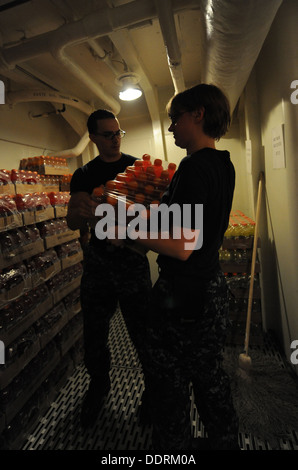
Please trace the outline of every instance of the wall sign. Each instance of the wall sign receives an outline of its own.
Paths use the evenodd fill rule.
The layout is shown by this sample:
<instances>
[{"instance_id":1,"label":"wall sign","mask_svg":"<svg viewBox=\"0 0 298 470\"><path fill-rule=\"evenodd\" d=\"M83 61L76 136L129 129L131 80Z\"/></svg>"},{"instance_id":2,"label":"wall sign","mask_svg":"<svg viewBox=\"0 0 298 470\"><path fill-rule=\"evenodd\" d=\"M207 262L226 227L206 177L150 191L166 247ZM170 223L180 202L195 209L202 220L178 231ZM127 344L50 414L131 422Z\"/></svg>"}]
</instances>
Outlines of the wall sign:
<instances>
[{"instance_id":1,"label":"wall sign","mask_svg":"<svg viewBox=\"0 0 298 470\"><path fill-rule=\"evenodd\" d=\"M246 154L246 165L247 171L250 175L252 172L252 149L251 140L246 140L245 144Z\"/></svg>"},{"instance_id":2,"label":"wall sign","mask_svg":"<svg viewBox=\"0 0 298 470\"><path fill-rule=\"evenodd\" d=\"M284 138L284 124L282 124L272 129L272 140L273 162L273 168L276 169L285 168L286 164L285 161Z\"/></svg>"}]
</instances>

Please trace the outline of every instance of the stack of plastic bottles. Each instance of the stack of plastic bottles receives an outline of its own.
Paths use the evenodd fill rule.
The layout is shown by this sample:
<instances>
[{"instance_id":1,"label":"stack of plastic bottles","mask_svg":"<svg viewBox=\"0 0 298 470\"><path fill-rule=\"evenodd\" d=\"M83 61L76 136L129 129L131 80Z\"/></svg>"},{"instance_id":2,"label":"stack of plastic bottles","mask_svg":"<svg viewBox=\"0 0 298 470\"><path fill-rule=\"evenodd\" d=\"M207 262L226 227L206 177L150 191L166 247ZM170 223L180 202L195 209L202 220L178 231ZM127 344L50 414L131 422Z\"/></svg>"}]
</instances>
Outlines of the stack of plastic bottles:
<instances>
[{"instance_id":1,"label":"stack of plastic bottles","mask_svg":"<svg viewBox=\"0 0 298 470\"><path fill-rule=\"evenodd\" d=\"M21 159L20 164L20 170L27 170L37 172L40 174L46 173L46 168L51 168L55 171L59 171L62 170L65 174L69 170L66 158L58 157L52 157L46 156L40 155L42 156L36 156L34 157Z\"/></svg>"},{"instance_id":2,"label":"stack of plastic bottles","mask_svg":"<svg viewBox=\"0 0 298 470\"><path fill-rule=\"evenodd\" d=\"M18 212L18 209L16 203L14 199L14 195L6 194L2 194L4 195L0 195L0 218L9 216Z\"/></svg>"},{"instance_id":3,"label":"stack of plastic bottles","mask_svg":"<svg viewBox=\"0 0 298 470\"><path fill-rule=\"evenodd\" d=\"M114 180L110 180L106 184L94 189L92 196L98 203L107 203L116 206L119 201L125 201L127 207L133 204L141 204L147 208L152 204L159 204L163 194L170 182L176 170L176 164L166 162L158 158L153 161L151 155L144 154L140 160L136 160L133 166L128 166L124 172L117 174Z\"/></svg>"},{"instance_id":4,"label":"stack of plastic bottles","mask_svg":"<svg viewBox=\"0 0 298 470\"><path fill-rule=\"evenodd\" d=\"M239 210L231 211L229 225L225 233L225 238L246 238L254 236L255 226L255 222Z\"/></svg>"},{"instance_id":5,"label":"stack of plastic bottles","mask_svg":"<svg viewBox=\"0 0 298 470\"><path fill-rule=\"evenodd\" d=\"M231 211L228 227L224 235L226 243L219 249L219 258L222 263L230 263L243 264L251 261L251 252L252 240L255 230L255 222L239 210Z\"/></svg>"}]
</instances>

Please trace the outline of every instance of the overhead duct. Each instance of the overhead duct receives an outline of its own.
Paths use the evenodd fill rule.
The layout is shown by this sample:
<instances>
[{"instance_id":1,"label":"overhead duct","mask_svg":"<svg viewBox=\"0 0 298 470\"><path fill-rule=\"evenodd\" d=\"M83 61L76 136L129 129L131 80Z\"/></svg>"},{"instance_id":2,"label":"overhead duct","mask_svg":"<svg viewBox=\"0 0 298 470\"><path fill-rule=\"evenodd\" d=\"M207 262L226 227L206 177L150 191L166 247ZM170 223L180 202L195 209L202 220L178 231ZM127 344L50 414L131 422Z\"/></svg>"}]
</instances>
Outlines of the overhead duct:
<instances>
[{"instance_id":1,"label":"overhead duct","mask_svg":"<svg viewBox=\"0 0 298 470\"><path fill-rule=\"evenodd\" d=\"M283 0L265 0L261 2L256 0L202 0L198 6L198 0L176 0L173 4L173 11L201 6L204 32L205 31L202 49L205 62L203 69L202 81L215 83L222 87L229 97L233 110L241 94L274 18ZM18 45L2 48L0 52L0 73L28 60L47 52L52 51L64 61L63 52L65 47L109 34L113 31L131 26L156 17L156 5L150 0L138 0L112 8L107 8L95 11L80 20L69 23L53 31L29 39ZM165 22L163 8L164 2L157 2L160 15ZM75 74L75 66L70 66Z\"/></svg>"},{"instance_id":2,"label":"overhead duct","mask_svg":"<svg viewBox=\"0 0 298 470\"><path fill-rule=\"evenodd\" d=\"M277 12L283 0L201 0L201 5L204 36L202 47L204 59L202 81L208 83L212 83L222 88L229 98L232 112L244 88Z\"/></svg>"},{"instance_id":3,"label":"overhead duct","mask_svg":"<svg viewBox=\"0 0 298 470\"><path fill-rule=\"evenodd\" d=\"M170 72L174 86L175 92L176 93L183 91L185 89L185 85L184 78L181 65L181 54L178 41L176 30L174 15L173 16L172 1L170 0L165 0L161 2L159 0L155 0L155 3L158 14L159 21L165 45L167 53L168 63Z\"/></svg>"}]
</instances>

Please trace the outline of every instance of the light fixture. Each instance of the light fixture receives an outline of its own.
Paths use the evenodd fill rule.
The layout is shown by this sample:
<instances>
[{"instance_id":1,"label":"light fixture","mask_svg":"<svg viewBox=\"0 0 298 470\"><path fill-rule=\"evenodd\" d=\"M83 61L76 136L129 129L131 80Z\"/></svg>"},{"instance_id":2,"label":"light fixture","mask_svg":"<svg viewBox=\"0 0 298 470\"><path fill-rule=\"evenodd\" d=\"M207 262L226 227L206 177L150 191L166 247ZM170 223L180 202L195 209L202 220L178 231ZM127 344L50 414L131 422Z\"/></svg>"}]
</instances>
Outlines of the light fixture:
<instances>
[{"instance_id":1,"label":"light fixture","mask_svg":"<svg viewBox=\"0 0 298 470\"><path fill-rule=\"evenodd\" d=\"M139 86L138 87L138 83L140 79L138 75L134 73L130 72L126 72L116 78L116 82L121 88L120 92L119 93L119 98L124 101L131 101L137 99L142 96L142 92Z\"/></svg>"}]
</instances>

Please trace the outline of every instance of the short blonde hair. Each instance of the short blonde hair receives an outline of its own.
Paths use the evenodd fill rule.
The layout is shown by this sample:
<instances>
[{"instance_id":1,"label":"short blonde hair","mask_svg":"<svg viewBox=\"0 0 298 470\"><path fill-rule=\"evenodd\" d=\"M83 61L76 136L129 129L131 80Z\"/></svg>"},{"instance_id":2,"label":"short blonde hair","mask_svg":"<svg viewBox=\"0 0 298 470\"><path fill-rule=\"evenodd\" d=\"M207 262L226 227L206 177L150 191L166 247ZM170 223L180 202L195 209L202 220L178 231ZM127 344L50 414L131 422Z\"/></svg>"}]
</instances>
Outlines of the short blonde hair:
<instances>
[{"instance_id":1,"label":"short blonde hair","mask_svg":"<svg viewBox=\"0 0 298 470\"><path fill-rule=\"evenodd\" d=\"M217 87L211 84L199 84L173 96L167 106L168 115L173 119L182 112L190 112L202 109L204 109L204 115L203 130L205 134L217 140L227 133L231 121L229 101L223 92Z\"/></svg>"}]
</instances>

